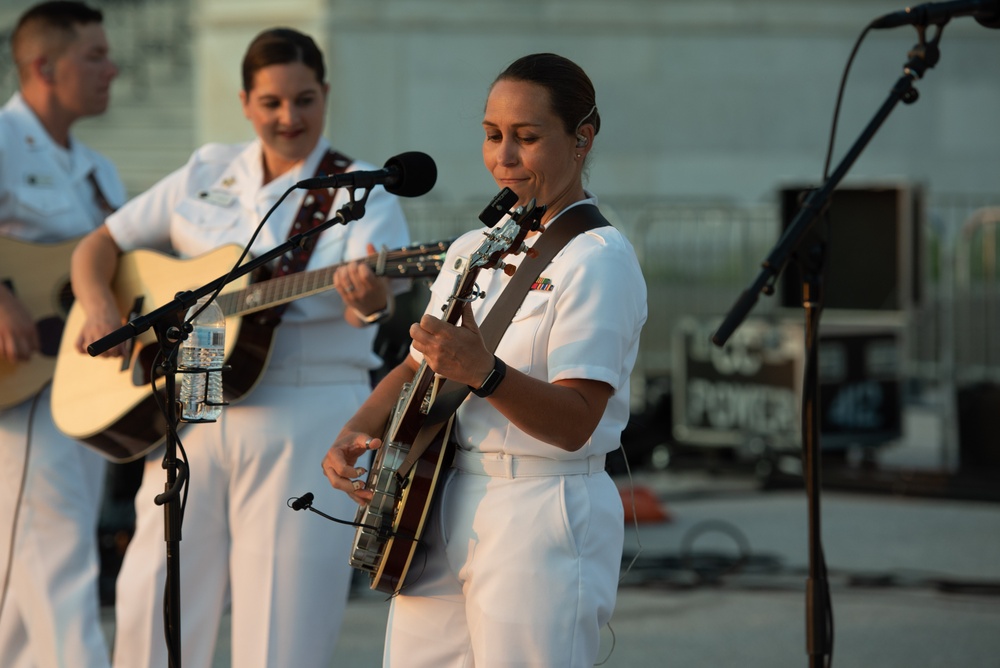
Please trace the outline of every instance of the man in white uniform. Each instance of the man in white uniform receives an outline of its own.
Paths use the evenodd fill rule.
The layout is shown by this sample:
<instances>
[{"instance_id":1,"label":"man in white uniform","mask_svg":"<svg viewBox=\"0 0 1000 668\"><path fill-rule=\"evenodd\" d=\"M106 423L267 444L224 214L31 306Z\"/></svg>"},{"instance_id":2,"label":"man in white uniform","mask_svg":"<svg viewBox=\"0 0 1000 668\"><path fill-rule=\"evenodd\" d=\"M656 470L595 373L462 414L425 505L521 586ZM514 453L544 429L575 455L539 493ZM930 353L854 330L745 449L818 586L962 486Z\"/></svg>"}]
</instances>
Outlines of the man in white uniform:
<instances>
[{"instance_id":1,"label":"man in white uniform","mask_svg":"<svg viewBox=\"0 0 1000 668\"><path fill-rule=\"evenodd\" d=\"M49 388L0 413L0 642L0 666L108 666L110 660L99 622L96 528L106 463L100 455L61 435L52 423ZM12 38L13 59L17 67L20 89L0 111L0 236L35 243L52 243L80 237L100 225L112 206L124 202L125 190L112 163L72 138L70 131L77 119L103 113L108 106L110 85L118 70L110 58L100 12L78 2L48 2L32 7L20 18ZM0 284L0 363L27 363L39 352L39 338L15 282ZM35 281L68 273L67 267L40 267Z\"/></svg>"}]
</instances>

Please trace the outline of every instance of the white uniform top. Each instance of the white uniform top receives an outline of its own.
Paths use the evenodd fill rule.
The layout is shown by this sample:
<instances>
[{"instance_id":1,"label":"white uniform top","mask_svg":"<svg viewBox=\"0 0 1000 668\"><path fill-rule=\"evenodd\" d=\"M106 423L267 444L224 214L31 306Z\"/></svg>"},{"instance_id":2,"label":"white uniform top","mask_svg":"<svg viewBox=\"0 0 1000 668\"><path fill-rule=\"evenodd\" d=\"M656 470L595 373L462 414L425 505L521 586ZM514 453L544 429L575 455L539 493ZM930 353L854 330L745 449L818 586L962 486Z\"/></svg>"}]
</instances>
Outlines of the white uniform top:
<instances>
[{"instance_id":1,"label":"white uniform top","mask_svg":"<svg viewBox=\"0 0 1000 668\"><path fill-rule=\"evenodd\" d=\"M296 168L263 186L262 146L259 140L239 145L208 144L195 151L185 166L170 174L108 218L107 227L122 251L148 247L190 258L228 244L245 245L272 206L298 181L314 176L320 161L331 145L322 137L308 158ZM276 332L268 372L294 373L293 382L329 382L338 380L338 369L366 370L376 368L382 363L371 350L377 327L353 328L343 319L344 305L336 291L332 290L290 303ZM410 236L398 200L380 186L372 189L363 218L344 225L336 224L320 234L306 269L328 266L367 256L367 244L392 248L408 245ZM251 248L252 254L262 254L284 242L307 191L299 189L291 192L267 220ZM349 192L341 187L335 195L329 217L349 200ZM375 169L366 163L353 162L347 171ZM394 280L393 290L405 290L406 285Z\"/></svg>"},{"instance_id":2,"label":"white uniform top","mask_svg":"<svg viewBox=\"0 0 1000 668\"><path fill-rule=\"evenodd\" d=\"M109 666L108 653L100 625L97 582L98 569L97 526L107 461L95 452L79 446L56 429L50 413L49 385L37 397L0 411L0 502L3 516L0 520L0 570L11 574L0 639L0 664ZM89 175L93 175L111 208L125 201L125 189L112 162L72 138L68 149L56 144L20 95L15 93L0 111L0 236L36 243L60 242L83 236L100 225L106 215ZM69 266L47 268L68 273ZM18 518L16 532L10 522Z\"/></svg>"},{"instance_id":3,"label":"white uniform top","mask_svg":"<svg viewBox=\"0 0 1000 668\"><path fill-rule=\"evenodd\" d=\"M637 355L640 330L647 317L646 286L632 245L617 229L607 225L576 236L553 259L526 296L495 352L510 367L546 382L572 378L596 380L609 384L615 391L600 422L590 440L578 452L569 452L538 440L516 428L486 400L470 394L457 412L457 442L461 448L479 452L546 457L553 459L580 459L615 451L629 416L629 378ZM484 242L482 230L465 233L450 246L444 268L431 288L432 296L425 312L441 318L441 307L453 293L459 273L454 269L456 258L467 258ZM510 279L503 271L481 270L476 281L487 297L472 303L477 323L481 323ZM595 196L573 205L597 203ZM518 264L524 256L510 256L511 264ZM526 241L531 247L541 235L535 235ZM419 360L423 357L411 348L411 354ZM547 224L557 224L560 213Z\"/></svg>"},{"instance_id":4,"label":"white uniform top","mask_svg":"<svg viewBox=\"0 0 1000 668\"><path fill-rule=\"evenodd\" d=\"M15 93L0 111L0 236L38 243L49 243L80 237L99 226L107 213L99 206L89 174L93 173L104 197L113 208L125 201L125 189L113 164L103 156L75 140L71 140L69 150L55 143L19 93Z\"/></svg>"}]
</instances>

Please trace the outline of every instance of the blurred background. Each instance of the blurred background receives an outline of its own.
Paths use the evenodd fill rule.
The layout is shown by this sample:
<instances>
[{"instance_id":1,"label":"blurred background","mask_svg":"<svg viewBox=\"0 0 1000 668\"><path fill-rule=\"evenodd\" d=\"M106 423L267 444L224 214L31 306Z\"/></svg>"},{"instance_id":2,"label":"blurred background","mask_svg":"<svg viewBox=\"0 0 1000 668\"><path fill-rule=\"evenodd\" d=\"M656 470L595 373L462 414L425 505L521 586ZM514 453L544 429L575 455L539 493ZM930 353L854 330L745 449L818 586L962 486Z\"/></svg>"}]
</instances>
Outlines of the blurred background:
<instances>
[{"instance_id":1,"label":"blurred background","mask_svg":"<svg viewBox=\"0 0 1000 668\"><path fill-rule=\"evenodd\" d=\"M239 64L250 39L263 28L286 24L312 34L326 53L331 87L327 135L340 151L377 164L403 151L425 151L437 161L438 185L425 197L403 201L415 241L448 238L477 225L476 217L497 189L481 162L481 115L489 83L510 61L529 52L554 51L577 61L594 80L603 124L592 154L589 182L607 216L630 237L639 255L649 289L649 316L633 381L633 419L622 440L633 472L740 470L766 488L801 484L799 406L804 349L801 280L791 264L723 349L708 343L711 335L798 212L803 193L822 184L839 88L853 48L871 20L905 5L888 0L353 0L90 0L103 10L113 57L121 68L108 114L78 123L76 134L116 162L133 196L184 163L193 149L206 141L241 141L254 135L238 103ZM996 267L1000 216L1000 34L966 17L952 20L939 34L940 61L915 83L918 100L898 104L831 197L828 222L812 229L826 239L826 308L821 329L820 376L825 485L845 489L991 501L1000 498L1000 282ZM921 39L914 27L867 32L847 76L830 168L836 167L892 90ZM0 11L0 37L5 43L16 17L31 2L5 0ZM108 526L127 525L126 491L110 491ZM0 60L0 91L5 99L16 85L6 44Z\"/></svg>"}]
</instances>

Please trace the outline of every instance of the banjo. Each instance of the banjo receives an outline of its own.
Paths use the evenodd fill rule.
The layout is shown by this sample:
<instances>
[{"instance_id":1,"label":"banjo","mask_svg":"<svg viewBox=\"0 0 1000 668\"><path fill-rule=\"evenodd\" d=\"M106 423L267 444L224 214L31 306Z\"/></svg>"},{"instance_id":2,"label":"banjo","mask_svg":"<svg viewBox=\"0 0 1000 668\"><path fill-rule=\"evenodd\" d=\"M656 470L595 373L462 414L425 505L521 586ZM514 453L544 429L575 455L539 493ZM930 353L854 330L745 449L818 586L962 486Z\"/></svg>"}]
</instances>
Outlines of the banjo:
<instances>
[{"instance_id":1,"label":"banjo","mask_svg":"<svg viewBox=\"0 0 1000 668\"><path fill-rule=\"evenodd\" d=\"M382 446L377 450L366 481L366 488L374 492L372 501L359 509L355 519L356 533L350 565L369 574L372 589L395 595L402 587L424 528L440 475L452 452L446 443L454 418L428 418L440 398L439 390L445 382L423 361L410 382L405 384L389 417ZM503 262L505 257L527 251L524 240L529 231L538 229L545 206L535 206L534 200L512 212L507 211L517 200L517 195L505 187L479 217L488 225L495 225L507 212L511 215L500 228L485 232L486 239L468 259L451 295L443 307L445 320L453 325L460 321L463 303L481 297L475 280L482 269L502 268L509 276L516 268Z\"/></svg>"}]
</instances>

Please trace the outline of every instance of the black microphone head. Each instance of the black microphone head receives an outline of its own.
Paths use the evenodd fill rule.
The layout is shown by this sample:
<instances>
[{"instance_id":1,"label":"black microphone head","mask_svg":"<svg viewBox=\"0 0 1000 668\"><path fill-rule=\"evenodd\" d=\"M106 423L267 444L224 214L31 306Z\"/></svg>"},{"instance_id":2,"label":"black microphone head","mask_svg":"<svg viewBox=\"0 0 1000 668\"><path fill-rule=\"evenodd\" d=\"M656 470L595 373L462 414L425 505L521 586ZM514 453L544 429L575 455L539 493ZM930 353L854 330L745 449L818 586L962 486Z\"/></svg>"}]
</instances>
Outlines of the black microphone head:
<instances>
[{"instance_id":1,"label":"black microphone head","mask_svg":"<svg viewBox=\"0 0 1000 668\"><path fill-rule=\"evenodd\" d=\"M500 220L517 203L519 196L509 188L505 187L494 197L484 210L480 213L479 218L484 225L491 228L495 226Z\"/></svg>"},{"instance_id":2,"label":"black microphone head","mask_svg":"<svg viewBox=\"0 0 1000 668\"><path fill-rule=\"evenodd\" d=\"M437 174L436 164L430 156L421 152L406 152L393 157L385 163L384 168L397 172L398 176L393 183L385 182L385 189L392 194L403 197L416 197L424 195L432 189L436 182Z\"/></svg>"},{"instance_id":3,"label":"black microphone head","mask_svg":"<svg viewBox=\"0 0 1000 668\"><path fill-rule=\"evenodd\" d=\"M302 509L310 507L314 498L313 493L307 492L300 497L292 501L291 506L292 509L298 511Z\"/></svg>"}]
</instances>

